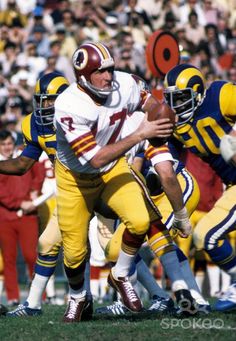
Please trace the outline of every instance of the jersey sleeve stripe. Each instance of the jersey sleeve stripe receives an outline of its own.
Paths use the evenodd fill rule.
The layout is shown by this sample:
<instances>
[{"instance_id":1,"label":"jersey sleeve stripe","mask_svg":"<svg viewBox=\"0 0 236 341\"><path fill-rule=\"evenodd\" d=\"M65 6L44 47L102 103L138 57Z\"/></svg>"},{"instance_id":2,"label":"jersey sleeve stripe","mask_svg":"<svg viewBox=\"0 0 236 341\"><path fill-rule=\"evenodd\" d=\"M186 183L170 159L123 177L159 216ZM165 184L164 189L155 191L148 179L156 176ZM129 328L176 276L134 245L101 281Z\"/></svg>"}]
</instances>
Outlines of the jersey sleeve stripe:
<instances>
[{"instance_id":1,"label":"jersey sleeve stripe","mask_svg":"<svg viewBox=\"0 0 236 341\"><path fill-rule=\"evenodd\" d=\"M88 145L84 148L82 148L75 150L74 151L75 154L78 158L82 156L91 150L95 148L93 147L97 147L95 146L97 145L95 141L94 142Z\"/></svg>"},{"instance_id":2,"label":"jersey sleeve stripe","mask_svg":"<svg viewBox=\"0 0 236 341\"><path fill-rule=\"evenodd\" d=\"M92 138L93 140L94 138L94 137L92 133L91 132L87 132L87 133L81 136L80 136L69 143L72 149L74 146L81 145L87 141Z\"/></svg>"},{"instance_id":3,"label":"jersey sleeve stripe","mask_svg":"<svg viewBox=\"0 0 236 341\"><path fill-rule=\"evenodd\" d=\"M150 146L145 152L145 157L150 160L153 157L157 155L165 153L169 153L169 150L167 146L164 146L159 148L155 148Z\"/></svg>"}]
</instances>

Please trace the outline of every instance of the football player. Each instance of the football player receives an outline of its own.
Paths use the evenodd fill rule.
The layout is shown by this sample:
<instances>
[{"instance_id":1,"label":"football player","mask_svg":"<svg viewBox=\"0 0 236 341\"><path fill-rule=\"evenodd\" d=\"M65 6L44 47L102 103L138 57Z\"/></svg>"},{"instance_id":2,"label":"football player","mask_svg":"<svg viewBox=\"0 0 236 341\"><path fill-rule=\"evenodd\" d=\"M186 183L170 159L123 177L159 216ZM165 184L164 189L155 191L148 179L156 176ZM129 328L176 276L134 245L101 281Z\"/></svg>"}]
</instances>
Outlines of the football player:
<instances>
[{"instance_id":1,"label":"football player","mask_svg":"<svg viewBox=\"0 0 236 341\"><path fill-rule=\"evenodd\" d=\"M126 117L139 109L146 112L158 107L158 103L147 90L140 86L139 82L132 75L114 70L114 60L106 46L100 43L87 43L80 46L73 55L73 64L77 81L69 86L55 101L55 119L57 139L57 157L55 169L57 184L58 219L63 241L65 270L69 284L70 298L64 317L64 322L79 322L86 299L86 293L83 289L85 258L87 251L87 236L88 224L97 201L102 200L119 216L126 227L123 234L121 248L116 265L112 268L108 278L109 284L119 292L124 303L129 310L136 312L142 310L142 305L128 278L129 269L139 248L143 244L147 231L151 231L149 236L155 240L155 235L162 235L168 245L169 251L174 247L156 209L150 213L146 207L141 189L134 179L127 162L123 155L133 146L143 140L154 137L166 138L170 136L173 130L173 126L167 118L150 122L145 115L142 122L133 133L122 139L121 132ZM185 282L176 280L175 291L185 290L189 293ZM189 226L181 226L181 233L186 237L190 232ZM153 222L149 230L149 221ZM155 243L151 245L155 250Z\"/></svg>"},{"instance_id":2,"label":"football player","mask_svg":"<svg viewBox=\"0 0 236 341\"><path fill-rule=\"evenodd\" d=\"M236 121L236 85L232 83L224 81L214 81L206 90L204 76L199 69L192 65L184 64L172 68L166 75L164 82L164 96L171 107L175 110L178 117L178 121L172 141L175 145L187 148L210 165L220 177L227 187L222 196L216 203L209 213L204 216L194 229L194 243L198 249L204 249L210 257L213 262L217 264L232 277L232 284L224 297L220 298L215 305L215 309L221 311L227 311L236 307L236 257L233 249L227 238L227 234L235 229L236 216L235 212L236 178L236 173L233 165L225 161L221 154L220 147L222 138L230 133Z\"/></svg>"},{"instance_id":3,"label":"football player","mask_svg":"<svg viewBox=\"0 0 236 341\"><path fill-rule=\"evenodd\" d=\"M142 180L138 171L141 171L145 177L154 203L160 210L163 217L163 221L169 229L174 228L178 229L180 225L190 226L189 217L196 207L199 199L199 190L196 181L184 167L183 163L178 160L177 151L175 154L172 146L172 156L166 144L158 148L148 145L147 140L142 143L136 144L132 149L127 152L129 163L133 165L134 176L140 184ZM164 236L169 233L167 230L160 233L154 233L146 243L153 246L154 254L159 257L165 271L173 283L179 272L180 265L182 276L196 301L202 310L209 312L210 308L209 304L204 300L197 285L187 259L180 249L176 246L178 259L173 251L171 243ZM109 261L115 262L117 258L121 243L121 237L125 227L122 223L114 232L114 222L99 216L99 240ZM152 305L149 309L153 311L170 310L170 299L166 293L162 291L153 284L151 278L138 256L137 267L137 275L151 296L157 296ZM142 120L142 112L135 112L131 118L127 118L122 133L122 137L129 135L139 125ZM125 308L120 301L106 307L99 308L95 311L101 314L121 314L125 312ZM150 161L143 163L144 158L143 151L145 151L146 158ZM160 177L160 180L157 179L157 173ZM161 191L161 185L165 191ZM176 178L175 172L178 174Z\"/></svg>"},{"instance_id":4,"label":"football player","mask_svg":"<svg viewBox=\"0 0 236 341\"><path fill-rule=\"evenodd\" d=\"M65 90L69 84L67 80L58 73L52 72L41 77L37 82L35 88L33 102L33 112L25 117L22 123L22 129L25 145L24 149L18 157L13 159L0 162L0 174L9 174L22 175L28 171L39 159L43 152L45 152L53 164L56 151L56 139L55 130L53 125L54 109L54 102L57 96ZM57 222L56 212L54 211L53 215L47 227L41 235L39 239L39 252L35 268L35 275L32 281L29 294L25 303L19 306L13 311L8 313L8 316L32 316L42 314L41 305L42 295L49 279L54 272L61 244L61 238ZM32 202L35 207L39 206L54 194L52 190L47 192Z\"/></svg>"}]
</instances>

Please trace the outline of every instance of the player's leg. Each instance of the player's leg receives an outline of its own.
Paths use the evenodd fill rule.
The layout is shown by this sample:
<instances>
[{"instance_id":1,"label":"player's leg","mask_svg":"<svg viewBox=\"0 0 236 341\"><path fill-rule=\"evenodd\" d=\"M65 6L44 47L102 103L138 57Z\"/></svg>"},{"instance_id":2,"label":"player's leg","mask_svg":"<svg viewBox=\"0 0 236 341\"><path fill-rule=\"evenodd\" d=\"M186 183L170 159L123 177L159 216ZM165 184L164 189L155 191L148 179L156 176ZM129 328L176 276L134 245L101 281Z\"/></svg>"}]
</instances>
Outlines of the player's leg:
<instances>
[{"instance_id":1,"label":"player's leg","mask_svg":"<svg viewBox=\"0 0 236 341\"><path fill-rule=\"evenodd\" d=\"M149 215L143 198L141 189L135 181L125 160L124 159L120 159L116 166L107 174L106 173L103 177L106 187L102 194L101 199L108 204L124 223L126 227L122 236L122 240L121 249L116 264L113 268L108 278L110 284L117 289L120 293L124 302L128 309L136 311L141 310L142 306L135 292L128 296L126 294L129 290L125 290L125 286L121 285L121 281L127 281L127 288L129 284L128 278L129 270L137 252L144 240L149 224ZM130 292L132 291L131 287Z\"/></svg>"},{"instance_id":2,"label":"player's leg","mask_svg":"<svg viewBox=\"0 0 236 341\"><path fill-rule=\"evenodd\" d=\"M57 261L60 248L61 238L57 220L56 197L54 196L47 200L44 204L39 206L38 210L40 229L41 233L40 234L38 249L39 252L36 264L35 275L34 281L37 282L37 278L39 275L39 280L42 284L44 278L45 283L47 282L45 291L47 296L46 302L50 304L57 304L64 302L56 297L54 270L55 271Z\"/></svg>"},{"instance_id":3,"label":"player's leg","mask_svg":"<svg viewBox=\"0 0 236 341\"><path fill-rule=\"evenodd\" d=\"M57 197L58 215L58 220L63 242L64 256L64 266L69 286L69 297L68 306L64 315L64 322L77 322L81 320L82 315L86 302L86 290L84 290L84 274L86 266L86 257L88 250L87 246L88 236L88 227L95 203L99 196L103 188L104 184L99 176L73 174L57 161L55 169L58 189Z\"/></svg>"},{"instance_id":4,"label":"player's leg","mask_svg":"<svg viewBox=\"0 0 236 341\"><path fill-rule=\"evenodd\" d=\"M137 273L136 277L143 286L147 291L152 299L152 303L149 310L161 312L170 311L173 307L173 301L169 296L157 283L154 278L149 269L142 259L138 254L135 259L132 267ZM121 247L122 237L123 233L126 228L124 224L118 225L117 229L114 228L116 224L114 220L105 218L98 214L98 239L105 252L106 258L109 261L115 263L118 257L119 251ZM102 307L96 309L96 313L104 315L125 315L128 311L119 299L110 305ZM135 284L132 280L133 286Z\"/></svg>"},{"instance_id":5,"label":"player's leg","mask_svg":"<svg viewBox=\"0 0 236 341\"><path fill-rule=\"evenodd\" d=\"M180 247L180 249L177 245L176 252L177 250L178 261L180 264L183 276L183 277L189 288L192 295L195 299L199 305L203 305L208 304L204 299L197 284L193 273L190 266L188 259L182 251L184 250L188 255L191 242L191 236L186 239L178 237L177 239L177 243ZM177 176L179 182L182 190L183 196L183 200L186 207L190 216L194 211L198 203L200 194L198 185L194 177L186 169L182 169L182 170ZM169 201L165 195L162 194L153 198L155 203L160 210L163 216L162 220L171 232L171 228L174 216L173 215L173 211L171 205Z\"/></svg>"},{"instance_id":6,"label":"player's leg","mask_svg":"<svg viewBox=\"0 0 236 341\"><path fill-rule=\"evenodd\" d=\"M236 308L236 258L235 253L229 241L226 237L229 232L235 230L236 217L235 216L235 206L236 186L232 186L224 192L222 196L215 204L212 210L201 219L194 230L194 242L197 248L205 250L213 262L230 275L232 280L232 284L225 296L218 301L215 307L218 310L224 311Z\"/></svg>"}]
</instances>

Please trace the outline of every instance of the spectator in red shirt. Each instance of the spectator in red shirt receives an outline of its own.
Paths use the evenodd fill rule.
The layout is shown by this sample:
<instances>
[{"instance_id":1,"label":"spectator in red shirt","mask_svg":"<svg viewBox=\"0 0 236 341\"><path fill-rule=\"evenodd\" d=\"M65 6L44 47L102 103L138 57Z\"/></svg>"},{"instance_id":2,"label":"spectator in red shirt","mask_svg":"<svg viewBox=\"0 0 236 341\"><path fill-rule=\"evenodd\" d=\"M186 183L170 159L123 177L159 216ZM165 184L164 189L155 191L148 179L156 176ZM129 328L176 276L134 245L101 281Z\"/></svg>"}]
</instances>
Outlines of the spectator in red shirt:
<instances>
[{"instance_id":1,"label":"spectator in red shirt","mask_svg":"<svg viewBox=\"0 0 236 341\"><path fill-rule=\"evenodd\" d=\"M25 261L27 265L29 275L32 277L35 263L37 256L38 230L38 225L37 212L33 204L33 200L40 194L42 185L44 178L44 173L40 165L36 164L32 169L22 176L16 176L0 175L0 243L3 256L4 270L4 276L5 288L9 307L19 303L20 295L18 284L17 269L16 263L17 259L17 248L19 243ZM4 130L0 132L0 160L15 158L20 152L15 149L14 139L9 131Z\"/></svg>"}]
</instances>

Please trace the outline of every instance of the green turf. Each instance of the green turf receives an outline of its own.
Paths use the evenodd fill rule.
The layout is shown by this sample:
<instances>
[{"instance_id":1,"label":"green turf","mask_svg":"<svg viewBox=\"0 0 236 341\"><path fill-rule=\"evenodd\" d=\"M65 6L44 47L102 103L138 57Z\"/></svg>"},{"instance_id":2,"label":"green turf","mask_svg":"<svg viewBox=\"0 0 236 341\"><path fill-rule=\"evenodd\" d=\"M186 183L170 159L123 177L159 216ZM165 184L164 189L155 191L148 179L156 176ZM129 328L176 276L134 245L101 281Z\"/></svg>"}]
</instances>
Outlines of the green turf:
<instances>
[{"instance_id":1,"label":"green turf","mask_svg":"<svg viewBox=\"0 0 236 341\"><path fill-rule=\"evenodd\" d=\"M165 340L169 341L184 340L212 340L216 341L220 340L224 341L235 340L236 322L236 311L227 314L211 313L210 315L192 318L178 319L172 316L163 316L154 315L150 316L145 314L140 315L136 314L128 317L104 318L95 315L93 321L70 324L61 323L65 307L49 306L43 306L44 314L38 317L18 318L0 317L0 341L9 341L44 341L48 340L53 341L65 340L72 341L76 340L97 341L122 341L150 341Z\"/></svg>"}]
</instances>

